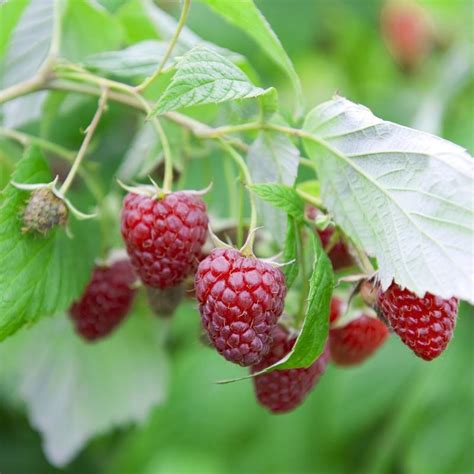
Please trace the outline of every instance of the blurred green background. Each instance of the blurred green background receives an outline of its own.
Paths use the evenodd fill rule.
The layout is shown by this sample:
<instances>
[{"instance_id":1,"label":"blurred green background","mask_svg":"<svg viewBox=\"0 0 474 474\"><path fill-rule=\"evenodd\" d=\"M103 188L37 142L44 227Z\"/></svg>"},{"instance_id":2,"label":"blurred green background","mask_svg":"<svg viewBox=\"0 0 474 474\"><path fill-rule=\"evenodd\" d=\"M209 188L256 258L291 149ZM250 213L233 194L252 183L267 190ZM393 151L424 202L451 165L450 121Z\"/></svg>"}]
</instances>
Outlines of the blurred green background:
<instances>
[{"instance_id":1,"label":"blurred green background","mask_svg":"<svg viewBox=\"0 0 474 474\"><path fill-rule=\"evenodd\" d=\"M243 381L228 385L216 385L214 381L242 374L242 369L233 367L198 341L198 320L193 303L185 303L172 321L168 338L171 384L167 402L154 410L144 426L124 428L94 440L64 472L77 473L209 474L254 473L358 473L461 474L474 472L474 371L474 312L471 306L463 305L455 337L449 349L439 360L429 363L416 359L394 336L372 360L361 367L343 370L332 366L303 406L291 414L274 416L268 414L255 403L251 382ZM378 116L407 125L428 129L465 147L472 153L474 146L472 52L473 2L469 0L425 0L420 2L433 25L435 36L431 49L413 70L406 72L389 52L381 34L380 13L383 2L376 0L256 0L294 61L302 81L307 109L330 98L336 91L354 101L367 105ZM0 470L2 474L60 472L49 466L41 451L41 441L20 412L0 407ZM286 102L292 93L284 76L245 35L224 22L198 2L194 1L188 25L201 36L247 56L265 85L276 85ZM111 114L105 126L117 137L117 129L124 132L107 151L108 155L118 154L130 137L130 129ZM100 0L115 15L126 2L119 0ZM176 2L162 0L159 5L177 15ZM204 174L198 177L207 185L208 177Z\"/></svg>"}]
</instances>

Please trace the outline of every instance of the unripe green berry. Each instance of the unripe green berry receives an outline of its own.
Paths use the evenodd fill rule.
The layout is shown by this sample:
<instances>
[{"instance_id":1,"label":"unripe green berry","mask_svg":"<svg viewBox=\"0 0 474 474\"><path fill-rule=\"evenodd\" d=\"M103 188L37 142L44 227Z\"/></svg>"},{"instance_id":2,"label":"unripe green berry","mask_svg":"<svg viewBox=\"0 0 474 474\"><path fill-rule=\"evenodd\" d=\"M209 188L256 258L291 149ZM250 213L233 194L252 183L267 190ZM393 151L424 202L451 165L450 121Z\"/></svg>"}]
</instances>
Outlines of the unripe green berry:
<instances>
[{"instance_id":1,"label":"unripe green berry","mask_svg":"<svg viewBox=\"0 0 474 474\"><path fill-rule=\"evenodd\" d=\"M51 189L44 187L33 191L28 201L22 217L23 223L22 232L36 232L45 235L53 228L57 226L65 226L67 221L68 211L66 204L59 198L55 195Z\"/></svg>"}]
</instances>

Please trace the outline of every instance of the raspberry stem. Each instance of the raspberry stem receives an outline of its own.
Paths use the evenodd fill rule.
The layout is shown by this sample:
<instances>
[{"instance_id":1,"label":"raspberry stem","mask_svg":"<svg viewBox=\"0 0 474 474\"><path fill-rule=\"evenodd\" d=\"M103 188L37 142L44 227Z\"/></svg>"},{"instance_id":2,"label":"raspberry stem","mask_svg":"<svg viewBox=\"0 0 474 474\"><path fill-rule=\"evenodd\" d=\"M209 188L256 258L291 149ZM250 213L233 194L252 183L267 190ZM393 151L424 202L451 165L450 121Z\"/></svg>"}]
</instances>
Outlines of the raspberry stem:
<instances>
[{"instance_id":1,"label":"raspberry stem","mask_svg":"<svg viewBox=\"0 0 474 474\"><path fill-rule=\"evenodd\" d=\"M73 164L66 178L59 191L60 194L64 196L72 183L79 169L88 147L102 115L106 107L107 99L107 93L108 89L104 88L99 100L98 107L90 124L87 128L85 137Z\"/></svg>"},{"instance_id":2,"label":"raspberry stem","mask_svg":"<svg viewBox=\"0 0 474 474\"><path fill-rule=\"evenodd\" d=\"M253 256L253 245L255 237L255 232L257 229L257 212L255 196L252 192L249 192L249 196L251 211L250 222L247 240L240 251L245 256ZM249 171L244 159L242 157L234 148L221 138L217 138L221 145L229 154L234 160L241 172L245 186L252 186L253 182Z\"/></svg>"},{"instance_id":3,"label":"raspberry stem","mask_svg":"<svg viewBox=\"0 0 474 474\"><path fill-rule=\"evenodd\" d=\"M190 7L191 0L184 0L183 6L179 20L175 31L169 43L166 51L162 59L154 73L134 89L138 93L143 92L163 71L164 67L170 56L176 44L179 37L181 31L185 24Z\"/></svg>"}]
</instances>

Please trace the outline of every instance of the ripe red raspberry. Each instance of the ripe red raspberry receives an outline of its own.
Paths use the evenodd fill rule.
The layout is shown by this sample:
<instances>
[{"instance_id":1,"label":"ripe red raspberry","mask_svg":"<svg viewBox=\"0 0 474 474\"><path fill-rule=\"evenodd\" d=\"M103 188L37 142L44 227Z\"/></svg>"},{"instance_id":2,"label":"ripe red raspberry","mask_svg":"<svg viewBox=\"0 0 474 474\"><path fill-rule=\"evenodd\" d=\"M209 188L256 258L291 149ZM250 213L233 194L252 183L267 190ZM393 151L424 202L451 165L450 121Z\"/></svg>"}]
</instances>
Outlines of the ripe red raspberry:
<instances>
[{"instance_id":1,"label":"ripe red raspberry","mask_svg":"<svg viewBox=\"0 0 474 474\"><path fill-rule=\"evenodd\" d=\"M334 296L331 301L330 306L330 323L332 323L336 321L342 313L344 304L342 300L338 297Z\"/></svg>"},{"instance_id":2,"label":"ripe red raspberry","mask_svg":"<svg viewBox=\"0 0 474 474\"><path fill-rule=\"evenodd\" d=\"M382 315L405 344L411 348L415 354L425 360L429 361L437 357L444 351L452 337L456 321L458 305L458 300L454 297L446 300L427 292L424 297L420 298L407 289L401 289L396 283L392 283L390 287L384 292L380 290L377 300L378 308Z\"/></svg>"},{"instance_id":3,"label":"ripe red raspberry","mask_svg":"<svg viewBox=\"0 0 474 474\"><path fill-rule=\"evenodd\" d=\"M434 43L434 32L431 19L428 15L427 11L418 4L414 2L398 2L388 1L382 10L381 17L381 28L387 47L394 58L400 65L404 69L409 72L417 68L427 57Z\"/></svg>"},{"instance_id":4,"label":"ripe red raspberry","mask_svg":"<svg viewBox=\"0 0 474 474\"><path fill-rule=\"evenodd\" d=\"M379 319L362 314L356 319L344 326L331 329L329 343L331 359L337 365L347 366L360 364L373 354L385 341L390 334L385 324Z\"/></svg>"},{"instance_id":5,"label":"ripe red raspberry","mask_svg":"<svg viewBox=\"0 0 474 474\"><path fill-rule=\"evenodd\" d=\"M228 360L243 366L249 366L259 362L269 350L271 342L271 331L283 311L286 289L283 273L278 269L254 257L245 257L236 249L215 249L199 265L195 278L196 297L198 301L203 325L216 349Z\"/></svg>"},{"instance_id":6,"label":"ripe red raspberry","mask_svg":"<svg viewBox=\"0 0 474 474\"><path fill-rule=\"evenodd\" d=\"M208 220L204 201L191 193L177 192L166 195L163 199L157 199L142 195L130 193L125 197L123 207L121 232L133 265L141 279L147 286L164 289L179 284L196 268L207 233Z\"/></svg>"},{"instance_id":7,"label":"ripe red raspberry","mask_svg":"<svg viewBox=\"0 0 474 474\"><path fill-rule=\"evenodd\" d=\"M67 221L68 211L66 204L60 198L55 195L51 189L44 187L33 191L28 201L22 217L24 226L21 231L25 233L32 231L45 235L53 228L57 226L65 226Z\"/></svg>"},{"instance_id":8,"label":"ripe red raspberry","mask_svg":"<svg viewBox=\"0 0 474 474\"><path fill-rule=\"evenodd\" d=\"M325 372L329 356L327 347L322 355L308 368L278 370L265 374L259 375L253 378L255 392L259 403L274 413L282 413L290 411L299 406L318 381L321 375ZM296 341L296 337L291 338L283 328L278 325L272 331L272 343L270 351L259 363L251 368L252 373L258 372L277 362L290 352Z\"/></svg>"},{"instance_id":9,"label":"ripe red raspberry","mask_svg":"<svg viewBox=\"0 0 474 474\"><path fill-rule=\"evenodd\" d=\"M328 254L330 260L335 271L348 267L353 266L353 260L347 247L343 240L339 239L332 247ZM327 247L335 231L334 228L329 227L324 230L319 230L317 231L323 247ZM306 211L309 219L316 219L319 210L312 206L308 206Z\"/></svg>"},{"instance_id":10,"label":"ripe red raspberry","mask_svg":"<svg viewBox=\"0 0 474 474\"><path fill-rule=\"evenodd\" d=\"M135 280L135 276L129 260L120 260L107 267L96 267L91 279L80 300L74 303L69 311L77 332L85 339L91 341L102 338L114 330L127 314L130 308L135 292L132 286Z\"/></svg>"}]
</instances>

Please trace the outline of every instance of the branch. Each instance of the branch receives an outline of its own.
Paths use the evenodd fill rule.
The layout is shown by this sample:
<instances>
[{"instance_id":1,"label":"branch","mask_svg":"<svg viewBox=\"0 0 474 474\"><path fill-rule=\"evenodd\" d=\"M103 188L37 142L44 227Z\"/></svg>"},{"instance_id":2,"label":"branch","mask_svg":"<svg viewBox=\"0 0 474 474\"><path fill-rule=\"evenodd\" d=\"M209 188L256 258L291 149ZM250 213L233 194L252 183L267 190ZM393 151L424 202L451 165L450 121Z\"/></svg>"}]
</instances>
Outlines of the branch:
<instances>
[{"instance_id":1,"label":"branch","mask_svg":"<svg viewBox=\"0 0 474 474\"><path fill-rule=\"evenodd\" d=\"M156 70L152 75L134 89L139 93L142 92L162 73L163 69L171 54L176 44L182 29L183 28L189 11L191 0L184 0L183 9L182 7L181 15L178 22L177 27L169 43L165 54Z\"/></svg>"},{"instance_id":2,"label":"branch","mask_svg":"<svg viewBox=\"0 0 474 474\"><path fill-rule=\"evenodd\" d=\"M96 128L105 109L107 100L107 94L108 90L104 89L100 98L97 110L90 124L86 130L86 134L75 160L64 182L59 190L60 194L65 195L71 184L75 176L86 153L88 147L91 141Z\"/></svg>"}]
</instances>

